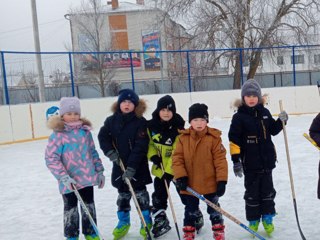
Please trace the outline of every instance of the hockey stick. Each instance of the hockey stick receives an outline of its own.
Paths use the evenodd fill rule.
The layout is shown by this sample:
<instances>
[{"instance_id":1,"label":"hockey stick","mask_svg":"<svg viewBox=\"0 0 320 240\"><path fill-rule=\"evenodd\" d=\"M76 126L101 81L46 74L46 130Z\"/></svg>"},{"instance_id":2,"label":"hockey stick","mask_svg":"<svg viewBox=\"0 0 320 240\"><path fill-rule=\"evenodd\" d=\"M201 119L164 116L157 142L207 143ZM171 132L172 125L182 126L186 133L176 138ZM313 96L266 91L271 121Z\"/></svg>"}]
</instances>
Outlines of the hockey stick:
<instances>
[{"instance_id":1,"label":"hockey stick","mask_svg":"<svg viewBox=\"0 0 320 240\"><path fill-rule=\"evenodd\" d=\"M140 206L133 188L131 183L129 179L127 178L125 178L125 181L129 188L129 190L131 193L132 197L134 201L135 206L141 221L144 227L147 234L147 240L152 240L152 238L150 232L148 228L145 220L142 213ZM121 168L124 173L126 169L123 163L123 162L120 157L119 158L120 169ZM116 147L114 143L113 144L113 145L119 156L119 155L118 149Z\"/></svg>"},{"instance_id":2,"label":"hockey stick","mask_svg":"<svg viewBox=\"0 0 320 240\"><path fill-rule=\"evenodd\" d=\"M256 232L251 229L247 226L242 223L237 219L228 213L218 206L207 199L202 195L196 192L196 191L189 187L187 187L187 191L192 194L199 199L203 201L209 206L213 208L215 210L231 220L232 221L237 224L244 229L249 232L256 237L261 240L267 240L264 238Z\"/></svg>"},{"instance_id":3,"label":"hockey stick","mask_svg":"<svg viewBox=\"0 0 320 240\"><path fill-rule=\"evenodd\" d=\"M179 240L181 239L180 236L179 230L176 217L171 196L168 185L165 179L164 180L164 181L167 193L168 194L168 198L172 214L176 229L176 230L178 237ZM164 164L160 163L163 174L165 173L163 166L163 165Z\"/></svg>"},{"instance_id":4,"label":"hockey stick","mask_svg":"<svg viewBox=\"0 0 320 240\"><path fill-rule=\"evenodd\" d=\"M319 150L320 150L320 148L314 140L306 133L304 133L303 136L313 145Z\"/></svg>"},{"instance_id":5,"label":"hockey stick","mask_svg":"<svg viewBox=\"0 0 320 240\"><path fill-rule=\"evenodd\" d=\"M101 240L104 240L103 236L101 235L99 230L98 229L98 228L91 215L88 209L80 195L74 184L72 184L72 186L74 190L74 192L84 211L87 215L92 226L93 227L96 234Z\"/></svg>"},{"instance_id":6,"label":"hockey stick","mask_svg":"<svg viewBox=\"0 0 320 240\"><path fill-rule=\"evenodd\" d=\"M286 122L282 121L283 132L285 144L287 160L289 173L291 188L292 195L294 207L296 219L300 235L303 240L307 240L306 239L304 235L300 226L300 222L299 222L297 206L295 194L295 192L293 178L291 166L291 163L289 151L288 142L285 123ZM283 110L282 100L279 100L280 111L282 112Z\"/></svg>"}]
</instances>

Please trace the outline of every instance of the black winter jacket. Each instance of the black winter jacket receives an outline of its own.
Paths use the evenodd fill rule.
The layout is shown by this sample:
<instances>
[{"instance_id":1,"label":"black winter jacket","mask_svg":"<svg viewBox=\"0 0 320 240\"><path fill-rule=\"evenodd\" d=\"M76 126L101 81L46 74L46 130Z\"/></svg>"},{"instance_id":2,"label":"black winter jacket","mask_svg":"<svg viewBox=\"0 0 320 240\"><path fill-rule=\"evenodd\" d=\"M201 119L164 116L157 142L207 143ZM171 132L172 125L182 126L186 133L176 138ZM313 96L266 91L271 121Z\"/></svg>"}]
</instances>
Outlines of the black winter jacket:
<instances>
[{"instance_id":1,"label":"black winter jacket","mask_svg":"<svg viewBox=\"0 0 320 240\"><path fill-rule=\"evenodd\" d=\"M106 155L110 150L115 149L113 145L114 144L126 169L128 167L135 168L136 173L131 181L134 188L142 187L153 182L149 170L147 156L149 138L147 134L146 119L136 114L137 111L123 115L117 107L114 114L106 119L103 126L102 126L98 135L100 147L104 153ZM127 187L125 183L121 178L123 172L120 167L114 163L113 166L111 179L113 187L123 190L127 190ZM138 104L137 108L139 108Z\"/></svg>"},{"instance_id":2,"label":"black winter jacket","mask_svg":"<svg viewBox=\"0 0 320 240\"><path fill-rule=\"evenodd\" d=\"M309 130L310 137L316 142L319 147L320 147L320 113L314 118ZM319 176L318 181L318 189L317 191L318 199L320 199L320 161L319 163L318 172Z\"/></svg>"},{"instance_id":3,"label":"black winter jacket","mask_svg":"<svg viewBox=\"0 0 320 240\"><path fill-rule=\"evenodd\" d=\"M316 142L319 147L320 147L320 113L314 118L309 130L310 137Z\"/></svg>"},{"instance_id":4,"label":"black winter jacket","mask_svg":"<svg viewBox=\"0 0 320 240\"><path fill-rule=\"evenodd\" d=\"M282 129L282 123L280 119L274 120L269 111L261 104L259 104L254 107L249 107L245 105L241 105L233 116L228 136L229 136L230 146L234 144L236 146L240 148L240 157L244 168L244 172L257 172L267 170L272 170L275 166L275 162L277 161L277 157L275 147L270 136L276 136ZM231 154L234 154L231 148Z\"/></svg>"}]
</instances>

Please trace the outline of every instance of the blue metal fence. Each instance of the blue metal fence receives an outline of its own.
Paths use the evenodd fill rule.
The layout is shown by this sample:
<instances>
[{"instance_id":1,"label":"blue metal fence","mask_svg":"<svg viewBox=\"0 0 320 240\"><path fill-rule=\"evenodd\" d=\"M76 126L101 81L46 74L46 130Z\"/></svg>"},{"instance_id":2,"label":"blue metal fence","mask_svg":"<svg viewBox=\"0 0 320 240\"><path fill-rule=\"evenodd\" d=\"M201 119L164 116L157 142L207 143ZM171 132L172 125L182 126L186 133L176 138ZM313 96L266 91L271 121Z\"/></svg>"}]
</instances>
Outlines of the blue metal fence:
<instances>
[{"instance_id":1,"label":"blue metal fence","mask_svg":"<svg viewBox=\"0 0 320 240\"><path fill-rule=\"evenodd\" d=\"M241 73L241 84L245 81L250 65L252 51L262 51L261 63L255 76L260 83L262 87L313 85L320 79L320 45L305 45L303 46L282 46L276 47L232 49L217 49L158 51L160 58L160 66L156 66L151 70L144 65L145 55L149 52L139 51L85 52L28 52L0 51L1 57L1 83L0 104L14 104L39 101L38 90L38 75L35 70L35 55L41 53L44 76L46 102L58 100L63 96L77 96L81 98L108 96L116 95L120 88L132 88L140 94L148 94L193 91L220 90L233 89L235 56L239 54Z\"/></svg>"}]
</instances>

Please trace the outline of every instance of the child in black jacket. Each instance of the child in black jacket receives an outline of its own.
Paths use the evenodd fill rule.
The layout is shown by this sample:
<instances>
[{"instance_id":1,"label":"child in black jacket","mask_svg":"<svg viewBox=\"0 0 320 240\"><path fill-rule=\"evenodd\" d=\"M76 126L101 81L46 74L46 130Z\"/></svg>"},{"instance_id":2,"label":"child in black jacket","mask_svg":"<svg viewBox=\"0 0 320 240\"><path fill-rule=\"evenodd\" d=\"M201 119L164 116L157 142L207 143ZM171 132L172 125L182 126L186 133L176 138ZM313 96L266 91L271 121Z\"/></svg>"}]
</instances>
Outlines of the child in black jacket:
<instances>
[{"instance_id":1,"label":"child in black jacket","mask_svg":"<svg viewBox=\"0 0 320 240\"><path fill-rule=\"evenodd\" d=\"M309 130L310 137L315 141L318 147L320 147L320 113L314 118ZM320 199L320 162L319 165L319 169L318 167L319 176L318 185L318 189L317 193L318 195L318 199Z\"/></svg>"},{"instance_id":2,"label":"child in black jacket","mask_svg":"<svg viewBox=\"0 0 320 240\"><path fill-rule=\"evenodd\" d=\"M100 130L98 136L100 147L104 153L113 163L112 175L111 178L113 186L118 189L119 194L117 199L118 211L117 213L119 221L113 232L114 239L119 239L125 236L129 230L130 226L130 200L132 196L126 183L124 182L125 178L129 179L133 187L144 218L150 230L152 226L152 222L149 207L150 198L145 185L152 183L151 175L149 170L147 156L149 138L148 140L146 121L142 116L146 108L145 102L139 98L135 92L129 89L124 89L119 92L118 100L113 106L114 114L106 119L103 126ZM141 227L140 234L145 237L146 235L145 228ZM120 159L124 165L126 170L123 174L120 164Z\"/></svg>"},{"instance_id":3,"label":"child in black jacket","mask_svg":"<svg viewBox=\"0 0 320 240\"><path fill-rule=\"evenodd\" d=\"M288 116L284 111L279 114L279 120L274 120L269 111L264 106L262 102L261 89L257 81L253 79L248 79L242 87L241 94L242 100L237 112L233 116L229 132L230 150L231 157L234 165L233 169L236 176L241 177L244 173L244 185L246 190L244 196L246 204L246 217L249 222L249 227L256 232L261 218L264 228L269 236L274 230L273 217L276 215L274 198L276 194L273 184L272 174L277 158L275 147L270 136L276 136L282 129L282 121L287 122Z\"/></svg>"}]
</instances>

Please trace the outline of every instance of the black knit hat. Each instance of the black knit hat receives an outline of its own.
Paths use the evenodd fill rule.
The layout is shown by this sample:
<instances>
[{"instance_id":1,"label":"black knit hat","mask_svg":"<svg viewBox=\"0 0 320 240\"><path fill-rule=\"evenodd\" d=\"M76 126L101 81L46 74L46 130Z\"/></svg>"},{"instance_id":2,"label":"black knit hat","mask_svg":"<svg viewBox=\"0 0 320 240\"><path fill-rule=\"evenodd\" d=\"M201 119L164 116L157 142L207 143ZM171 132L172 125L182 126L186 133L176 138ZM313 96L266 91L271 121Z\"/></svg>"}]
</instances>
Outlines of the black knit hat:
<instances>
[{"instance_id":1,"label":"black knit hat","mask_svg":"<svg viewBox=\"0 0 320 240\"><path fill-rule=\"evenodd\" d=\"M174 114L176 113L176 108L174 99L169 95L167 95L159 99L157 103L157 107L155 111L155 113L156 111L158 115L160 111L160 110L165 108L169 110Z\"/></svg>"},{"instance_id":2,"label":"black knit hat","mask_svg":"<svg viewBox=\"0 0 320 240\"><path fill-rule=\"evenodd\" d=\"M262 97L261 94L261 88L259 84L256 80L252 79L248 79L243 85L241 91L241 97L244 98L244 96L254 96L258 97L259 101L260 101Z\"/></svg>"},{"instance_id":3,"label":"black knit hat","mask_svg":"<svg viewBox=\"0 0 320 240\"><path fill-rule=\"evenodd\" d=\"M207 122L209 122L209 118L208 109L207 105L198 103L194 103L189 109L189 124L193 119L197 118L201 118L206 119Z\"/></svg>"},{"instance_id":4,"label":"black knit hat","mask_svg":"<svg viewBox=\"0 0 320 240\"><path fill-rule=\"evenodd\" d=\"M134 91L130 89L123 89L119 91L118 102L119 106L123 101L128 100L129 100L136 106L137 106L139 102L139 98L137 94Z\"/></svg>"}]
</instances>

